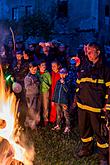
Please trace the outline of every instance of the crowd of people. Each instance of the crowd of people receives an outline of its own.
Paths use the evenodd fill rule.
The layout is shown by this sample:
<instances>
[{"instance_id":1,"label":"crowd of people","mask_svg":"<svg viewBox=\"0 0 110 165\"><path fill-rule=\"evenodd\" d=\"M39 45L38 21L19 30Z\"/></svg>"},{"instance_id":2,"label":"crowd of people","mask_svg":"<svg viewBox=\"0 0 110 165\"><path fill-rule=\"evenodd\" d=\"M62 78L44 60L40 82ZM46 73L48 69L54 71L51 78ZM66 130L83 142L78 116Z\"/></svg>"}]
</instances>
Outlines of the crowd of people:
<instances>
[{"instance_id":1,"label":"crowd of people","mask_svg":"<svg viewBox=\"0 0 110 165\"><path fill-rule=\"evenodd\" d=\"M4 73L6 79L6 83L11 89L15 93L16 97L22 101L26 100L26 104L28 109L25 124L33 129L42 122L45 127L49 122L54 124L57 120L57 111L56 104L58 103L65 104L61 108L62 110L67 107L66 113L70 109L72 104L75 92L77 73L77 68L76 64L80 63L79 58L73 56L73 58L69 57L68 53L68 48L63 44L55 40L50 41L52 42L41 42L37 44L29 44L27 48L25 48L23 43L16 43L16 52L13 47L13 44L10 40L7 45L3 45L0 52L1 62ZM65 129L68 133L70 130L70 124L67 124ZM60 82L58 89L54 90L58 79ZM68 120L67 123L69 123L69 115L65 118ZM60 91L61 89L61 93L59 93ZM64 88L65 85L65 90Z\"/></svg>"},{"instance_id":2,"label":"crowd of people","mask_svg":"<svg viewBox=\"0 0 110 165\"><path fill-rule=\"evenodd\" d=\"M76 108L78 111L78 120L81 139L82 143L82 147L77 154L78 159L79 158L93 154L93 150L94 134L96 139L97 145L99 152L100 165L108 165L108 138L101 134L101 129L102 123L101 119L101 115L102 111L106 114L105 119L107 118L107 128L109 127L109 123L110 117L109 113L110 109L110 69L108 64L104 56L105 55L101 53L101 49L98 43L93 42L89 43L83 47L82 51L72 56L68 56L68 48L62 43L53 40L50 42L41 42L37 44L29 44L27 49L25 49L24 45L20 43L16 43L16 51L14 51L12 42L10 40L7 46L4 46L4 53L0 53L1 57L1 63L7 84L15 94L18 99L20 98L21 102L25 102L23 101L26 100L27 109L26 110L26 118L24 122L25 127L29 127L32 129L34 129L41 124L46 127L50 123L54 124L53 125L52 131L59 131L62 127L62 123L65 122L64 134L70 133L75 110Z\"/></svg>"}]
</instances>

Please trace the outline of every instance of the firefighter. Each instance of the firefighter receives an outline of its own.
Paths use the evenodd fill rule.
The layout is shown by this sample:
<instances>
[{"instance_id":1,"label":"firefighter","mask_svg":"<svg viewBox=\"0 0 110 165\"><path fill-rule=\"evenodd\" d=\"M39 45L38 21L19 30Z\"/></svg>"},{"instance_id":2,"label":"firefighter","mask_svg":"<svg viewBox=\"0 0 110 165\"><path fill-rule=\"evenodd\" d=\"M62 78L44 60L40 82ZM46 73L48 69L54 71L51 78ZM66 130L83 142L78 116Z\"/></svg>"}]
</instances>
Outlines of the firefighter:
<instances>
[{"instance_id":1,"label":"firefighter","mask_svg":"<svg viewBox=\"0 0 110 165\"><path fill-rule=\"evenodd\" d=\"M110 85L110 70L102 56L100 47L97 43L93 42L87 45L86 64L82 65L78 74L77 83L76 96L77 100L78 112L78 119L80 134L81 139L82 143L82 147L77 154L78 157L88 156L92 154L93 152L93 146L94 136L95 134L96 143L98 148L99 154L100 165L108 165L108 144L104 136L101 135L101 110L106 106L108 93L110 89L109 87Z\"/></svg>"}]
</instances>

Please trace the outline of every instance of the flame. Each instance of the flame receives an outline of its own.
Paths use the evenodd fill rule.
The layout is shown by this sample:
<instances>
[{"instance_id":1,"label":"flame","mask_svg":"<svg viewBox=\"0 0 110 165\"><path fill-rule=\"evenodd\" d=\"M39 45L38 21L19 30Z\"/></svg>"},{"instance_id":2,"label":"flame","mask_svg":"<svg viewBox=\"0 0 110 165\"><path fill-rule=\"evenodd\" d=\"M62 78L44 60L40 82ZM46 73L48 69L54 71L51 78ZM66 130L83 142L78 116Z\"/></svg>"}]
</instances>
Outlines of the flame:
<instances>
[{"instance_id":1,"label":"flame","mask_svg":"<svg viewBox=\"0 0 110 165\"><path fill-rule=\"evenodd\" d=\"M6 124L4 128L0 129L0 137L2 137L2 138L7 140L13 149L13 155L12 159L15 160L17 160L27 165L28 163L25 162L32 162L32 161L28 160L30 161L25 160L27 159L26 156L28 151L26 151L26 149L22 146L16 142L15 141L14 134L16 122L17 116L17 110L18 104L15 96L14 93L10 93L9 90L7 90L5 86L5 82L2 70L0 72L0 91L1 89L0 96L0 119L5 121ZM2 163L5 165L7 165L8 164ZM33 151L33 146L32 149ZM30 165L31 163L28 164Z\"/></svg>"}]
</instances>

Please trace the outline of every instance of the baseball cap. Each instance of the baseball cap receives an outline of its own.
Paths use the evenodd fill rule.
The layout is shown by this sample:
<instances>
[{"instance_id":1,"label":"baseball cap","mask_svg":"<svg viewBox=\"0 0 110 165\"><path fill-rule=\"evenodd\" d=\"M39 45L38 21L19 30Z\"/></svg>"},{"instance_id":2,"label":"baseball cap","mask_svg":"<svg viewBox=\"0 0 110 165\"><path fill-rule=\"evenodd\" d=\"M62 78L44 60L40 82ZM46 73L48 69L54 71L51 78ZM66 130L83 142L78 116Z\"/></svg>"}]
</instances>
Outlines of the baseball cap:
<instances>
[{"instance_id":1,"label":"baseball cap","mask_svg":"<svg viewBox=\"0 0 110 165\"><path fill-rule=\"evenodd\" d=\"M60 69L59 73L62 74L66 74L67 73L67 69L65 68L61 68L63 69Z\"/></svg>"}]
</instances>

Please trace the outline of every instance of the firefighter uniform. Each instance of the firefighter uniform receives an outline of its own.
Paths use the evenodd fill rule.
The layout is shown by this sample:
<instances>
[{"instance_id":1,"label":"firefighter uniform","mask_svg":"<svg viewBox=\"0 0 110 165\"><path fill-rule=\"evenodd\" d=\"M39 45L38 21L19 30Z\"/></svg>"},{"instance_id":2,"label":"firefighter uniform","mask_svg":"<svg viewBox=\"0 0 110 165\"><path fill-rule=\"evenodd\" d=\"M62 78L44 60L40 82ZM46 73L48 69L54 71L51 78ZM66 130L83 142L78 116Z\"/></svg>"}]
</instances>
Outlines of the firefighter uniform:
<instances>
[{"instance_id":1,"label":"firefighter uniform","mask_svg":"<svg viewBox=\"0 0 110 165\"><path fill-rule=\"evenodd\" d=\"M95 135L97 147L98 147L99 151L101 157L105 157L107 155L108 151L108 144L104 137L101 134L101 111L104 107L106 103L108 96L108 92L110 92L110 87L109 89L110 83L110 70L105 63L104 64L101 57L98 62L96 64L92 64L87 60L86 59L86 64L81 66L78 76L77 81L77 85L76 94L77 98L78 114L78 118L80 134L82 143L83 143L83 147L88 150L91 151L91 150L93 146L93 135Z\"/></svg>"}]
</instances>

